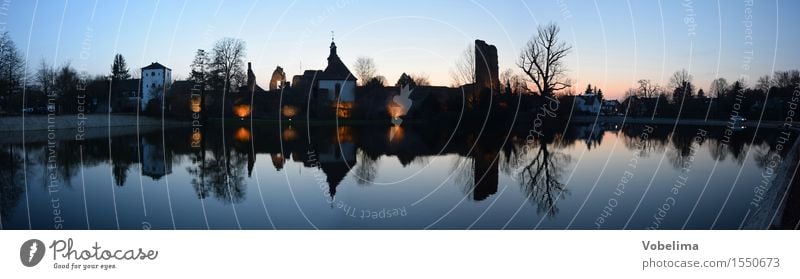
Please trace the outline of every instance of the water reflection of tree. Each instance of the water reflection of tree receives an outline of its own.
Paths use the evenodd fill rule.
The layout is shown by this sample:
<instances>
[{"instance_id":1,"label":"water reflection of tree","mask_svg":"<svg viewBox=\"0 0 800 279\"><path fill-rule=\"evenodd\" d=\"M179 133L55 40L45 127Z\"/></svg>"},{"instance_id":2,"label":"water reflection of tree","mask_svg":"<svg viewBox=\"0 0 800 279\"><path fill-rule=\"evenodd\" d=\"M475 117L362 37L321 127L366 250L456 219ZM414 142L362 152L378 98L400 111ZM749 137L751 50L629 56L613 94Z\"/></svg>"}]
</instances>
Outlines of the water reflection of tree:
<instances>
[{"instance_id":1,"label":"water reflection of tree","mask_svg":"<svg viewBox=\"0 0 800 279\"><path fill-rule=\"evenodd\" d=\"M25 190L24 189L24 177L21 170L23 162L22 156L16 152L13 145L4 145L0 151L0 216L4 220L11 216Z\"/></svg>"},{"instance_id":2,"label":"water reflection of tree","mask_svg":"<svg viewBox=\"0 0 800 279\"><path fill-rule=\"evenodd\" d=\"M627 125L622 128L623 135L622 140L623 145L629 150L633 150L639 152L638 156L644 158L649 157L650 154L660 154L665 151L667 144L666 137L668 134L668 130L664 129L654 128L652 132L642 125Z\"/></svg>"},{"instance_id":3,"label":"water reflection of tree","mask_svg":"<svg viewBox=\"0 0 800 279\"><path fill-rule=\"evenodd\" d=\"M684 167L690 167L692 158L694 155L693 146L695 143L696 139L703 139L701 138L696 138L694 133L692 133L695 129L678 129L672 134L671 141L673 146L674 147L667 152L667 156L673 168L677 169L681 169ZM704 139L696 144L702 145Z\"/></svg>"},{"instance_id":4,"label":"water reflection of tree","mask_svg":"<svg viewBox=\"0 0 800 279\"><path fill-rule=\"evenodd\" d=\"M210 143L211 147L209 152L206 149L206 137L202 137L201 151L196 151L193 160L194 166L187 167L187 171L192 177L191 183L199 198L204 199L210 196L214 196L219 200L226 203L240 203L246 197L244 176L248 160L247 154L238 152L231 147L223 147L221 143Z\"/></svg>"},{"instance_id":5,"label":"water reflection of tree","mask_svg":"<svg viewBox=\"0 0 800 279\"><path fill-rule=\"evenodd\" d=\"M711 139L713 140L709 140L709 147L708 145L710 157L714 160L720 162L726 160L728 153L726 149L726 144L719 140L715 140Z\"/></svg>"},{"instance_id":6,"label":"water reflection of tree","mask_svg":"<svg viewBox=\"0 0 800 279\"><path fill-rule=\"evenodd\" d=\"M211 186L206 180L207 174L209 171L209 166L206 162L206 151L203 146L201 149L193 154L192 160L192 164L186 168L187 172L193 177L190 182L199 198L203 199L208 198Z\"/></svg>"},{"instance_id":7,"label":"water reflection of tree","mask_svg":"<svg viewBox=\"0 0 800 279\"><path fill-rule=\"evenodd\" d=\"M110 154L112 169L112 174L115 185L123 187L127 179L128 172L134 162L138 162L138 141L137 137L115 137L110 140Z\"/></svg>"},{"instance_id":8,"label":"water reflection of tree","mask_svg":"<svg viewBox=\"0 0 800 279\"><path fill-rule=\"evenodd\" d=\"M549 217L554 215L559 211L555 203L569 193L565 186L561 181L562 172L572 159L568 154L561 152L554 146L548 146L547 140L538 140L530 144L525 147L529 155L529 161L523 166L518 174L518 180L528 200L537 205L537 213L545 212Z\"/></svg>"},{"instance_id":9,"label":"water reflection of tree","mask_svg":"<svg viewBox=\"0 0 800 279\"><path fill-rule=\"evenodd\" d=\"M373 158L363 150L359 150L358 159L359 164L355 168L357 178L356 180L359 185L368 185L373 183L376 176L378 167L378 163L377 158Z\"/></svg>"},{"instance_id":10,"label":"water reflection of tree","mask_svg":"<svg viewBox=\"0 0 800 279\"><path fill-rule=\"evenodd\" d=\"M244 200L245 196L245 187L244 176L247 160L247 155L242 153L233 151L229 148L226 148L226 155L214 154L212 162L217 166L217 171L211 173L212 181L215 185L213 193L220 199L234 203L238 203Z\"/></svg>"}]
</instances>

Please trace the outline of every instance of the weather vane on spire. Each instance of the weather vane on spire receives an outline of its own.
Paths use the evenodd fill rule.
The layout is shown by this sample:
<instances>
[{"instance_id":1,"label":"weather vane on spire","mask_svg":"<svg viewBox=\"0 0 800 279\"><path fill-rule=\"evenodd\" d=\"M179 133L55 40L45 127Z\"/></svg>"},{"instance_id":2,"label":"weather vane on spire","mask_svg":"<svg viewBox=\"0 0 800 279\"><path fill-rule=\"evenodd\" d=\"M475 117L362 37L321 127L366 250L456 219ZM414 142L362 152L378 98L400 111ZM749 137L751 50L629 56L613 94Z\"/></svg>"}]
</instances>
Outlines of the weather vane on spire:
<instances>
[{"instance_id":1,"label":"weather vane on spire","mask_svg":"<svg viewBox=\"0 0 800 279\"><path fill-rule=\"evenodd\" d=\"M331 34L331 38L332 42L336 41L334 40L335 36L334 37L334 32L332 29Z\"/></svg>"}]
</instances>

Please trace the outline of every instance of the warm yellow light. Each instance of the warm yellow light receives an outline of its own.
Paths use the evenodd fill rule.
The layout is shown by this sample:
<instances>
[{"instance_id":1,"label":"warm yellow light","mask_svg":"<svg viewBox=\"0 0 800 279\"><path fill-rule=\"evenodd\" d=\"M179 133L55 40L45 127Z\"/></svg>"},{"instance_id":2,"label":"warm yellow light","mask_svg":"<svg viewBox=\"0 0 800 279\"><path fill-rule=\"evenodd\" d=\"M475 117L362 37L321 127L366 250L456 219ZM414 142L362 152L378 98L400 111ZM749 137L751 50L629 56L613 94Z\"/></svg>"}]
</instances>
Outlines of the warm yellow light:
<instances>
[{"instance_id":1,"label":"warm yellow light","mask_svg":"<svg viewBox=\"0 0 800 279\"><path fill-rule=\"evenodd\" d=\"M351 112L353 107L353 103L351 102L338 102L333 106L337 109L336 110L337 117L342 118L350 118L351 116Z\"/></svg>"},{"instance_id":2,"label":"warm yellow light","mask_svg":"<svg viewBox=\"0 0 800 279\"><path fill-rule=\"evenodd\" d=\"M190 107L191 111L195 113L199 113L201 110L200 103L200 99L201 98L197 97L198 98L192 97Z\"/></svg>"},{"instance_id":3,"label":"warm yellow light","mask_svg":"<svg viewBox=\"0 0 800 279\"><path fill-rule=\"evenodd\" d=\"M400 105L396 103L390 103L387 107L387 111L392 118L396 119L404 115L403 111L404 111L403 107Z\"/></svg>"},{"instance_id":4,"label":"warm yellow light","mask_svg":"<svg viewBox=\"0 0 800 279\"><path fill-rule=\"evenodd\" d=\"M282 133L282 139L285 141L292 141L296 139L297 137L297 132L291 127L287 127Z\"/></svg>"},{"instance_id":5,"label":"warm yellow light","mask_svg":"<svg viewBox=\"0 0 800 279\"><path fill-rule=\"evenodd\" d=\"M250 132L247 128L243 127L239 127L235 133L234 136L235 139L241 142L249 142L251 137L251 133Z\"/></svg>"},{"instance_id":6,"label":"warm yellow light","mask_svg":"<svg viewBox=\"0 0 800 279\"><path fill-rule=\"evenodd\" d=\"M282 108L282 112L283 116L290 119L297 115L298 110L297 107L290 105L284 105Z\"/></svg>"},{"instance_id":7,"label":"warm yellow light","mask_svg":"<svg viewBox=\"0 0 800 279\"><path fill-rule=\"evenodd\" d=\"M235 105L233 111L235 115L241 118L248 117L250 114L250 106L245 104Z\"/></svg>"},{"instance_id":8,"label":"warm yellow light","mask_svg":"<svg viewBox=\"0 0 800 279\"><path fill-rule=\"evenodd\" d=\"M191 138L192 142L200 142L202 139L202 135L200 131L198 130L197 130L193 132Z\"/></svg>"},{"instance_id":9,"label":"warm yellow light","mask_svg":"<svg viewBox=\"0 0 800 279\"><path fill-rule=\"evenodd\" d=\"M348 142L353 142L353 137L351 128L348 126L339 126L337 129L337 138L339 142L339 143Z\"/></svg>"},{"instance_id":10,"label":"warm yellow light","mask_svg":"<svg viewBox=\"0 0 800 279\"><path fill-rule=\"evenodd\" d=\"M389 139L390 143L396 143L401 142L404 136L404 130L401 126L397 125L394 125L390 127L389 134Z\"/></svg>"}]
</instances>

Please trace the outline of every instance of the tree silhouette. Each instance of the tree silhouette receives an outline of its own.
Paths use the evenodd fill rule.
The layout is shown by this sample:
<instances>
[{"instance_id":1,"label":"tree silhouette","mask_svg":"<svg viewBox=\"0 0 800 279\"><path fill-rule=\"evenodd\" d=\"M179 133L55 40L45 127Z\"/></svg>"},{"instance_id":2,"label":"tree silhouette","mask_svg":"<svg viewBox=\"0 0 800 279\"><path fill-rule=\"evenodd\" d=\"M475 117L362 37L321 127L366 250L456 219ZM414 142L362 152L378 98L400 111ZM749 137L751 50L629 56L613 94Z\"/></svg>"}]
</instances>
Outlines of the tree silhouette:
<instances>
[{"instance_id":1,"label":"tree silhouette","mask_svg":"<svg viewBox=\"0 0 800 279\"><path fill-rule=\"evenodd\" d=\"M726 79L724 78L718 78L713 81L712 82L709 88L709 89L711 96L713 96L717 98L722 98L725 96L727 88L728 88L728 83Z\"/></svg>"},{"instance_id":2,"label":"tree silhouette","mask_svg":"<svg viewBox=\"0 0 800 279\"><path fill-rule=\"evenodd\" d=\"M190 75L190 80L191 80L198 84L206 84L208 77L207 71L209 70L210 59L207 54L205 50L201 49L197 49L195 56L190 67L191 70Z\"/></svg>"},{"instance_id":3,"label":"tree silhouette","mask_svg":"<svg viewBox=\"0 0 800 279\"><path fill-rule=\"evenodd\" d=\"M0 94L6 97L10 96L14 90L20 88L25 77L25 62L24 58L17 49L16 46L8 32L3 32L0 36Z\"/></svg>"},{"instance_id":4,"label":"tree silhouette","mask_svg":"<svg viewBox=\"0 0 800 279\"><path fill-rule=\"evenodd\" d=\"M419 73L415 74L411 74L411 77L414 82L415 86L429 86L431 85L430 80L428 75L423 73Z\"/></svg>"},{"instance_id":5,"label":"tree silhouette","mask_svg":"<svg viewBox=\"0 0 800 279\"><path fill-rule=\"evenodd\" d=\"M121 54L115 54L113 62L111 67L112 69L111 79L115 81L120 80L125 80L130 79L131 75L129 74L129 70L127 66L126 60L124 58Z\"/></svg>"},{"instance_id":6,"label":"tree silhouette","mask_svg":"<svg viewBox=\"0 0 800 279\"><path fill-rule=\"evenodd\" d=\"M670 85L673 89L673 102L677 104L678 103L683 103L687 99L691 98L694 92L694 87L692 83L693 77L689 74L687 70L684 69L674 72L670 81Z\"/></svg>"},{"instance_id":7,"label":"tree silhouette","mask_svg":"<svg viewBox=\"0 0 800 279\"><path fill-rule=\"evenodd\" d=\"M358 57L355 64L354 69L356 76L360 81L362 86L367 84L376 76L377 72L377 68L373 59L369 57Z\"/></svg>"},{"instance_id":8,"label":"tree silhouette","mask_svg":"<svg viewBox=\"0 0 800 279\"><path fill-rule=\"evenodd\" d=\"M536 35L527 42L520 55L517 65L533 82L537 88L541 96L553 96L556 91L570 87L570 81L564 77L565 67L564 69L563 60L572 48L564 42L559 40L559 35L560 29L554 22L547 25L538 27Z\"/></svg>"},{"instance_id":9,"label":"tree silhouette","mask_svg":"<svg viewBox=\"0 0 800 279\"><path fill-rule=\"evenodd\" d=\"M510 93L515 94L519 94L527 91L527 87L525 83L525 78L519 74L515 73L514 69L505 69L501 74L501 82L505 83L507 88L505 89Z\"/></svg>"},{"instance_id":10,"label":"tree silhouette","mask_svg":"<svg viewBox=\"0 0 800 279\"><path fill-rule=\"evenodd\" d=\"M453 70L451 70L452 85L456 87L468 84L472 84L476 82L475 69L475 48L474 44L470 44L462 53L455 62L455 66Z\"/></svg>"},{"instance_id":11,"label":"tree silhouette","mask_svg":"<svg viewBox=\"0 0 800 279\"><path fill-rule=\"evenodd\" d=\"M40 88L45 95L49 94L54 87L55 75L55 69L51 66L43 59L42 59L37 70L35 75L35 79Z\"/></svg>"},{"instance_id":12,"label":"tree silhouette","mask_svg":"<svg viewBox=\"0 0 800 279\"><path fill-rule=\"evenodd\" d=\"M231 38L224 38L217 41L213 47L212 62L212 77L214 81L213 85L217 90L221 90L225 93L233 91L237 88L244 82L245 76L243 65L243 60L246 55L245 42L239 39Z\"/></svg>"}]
</instances>

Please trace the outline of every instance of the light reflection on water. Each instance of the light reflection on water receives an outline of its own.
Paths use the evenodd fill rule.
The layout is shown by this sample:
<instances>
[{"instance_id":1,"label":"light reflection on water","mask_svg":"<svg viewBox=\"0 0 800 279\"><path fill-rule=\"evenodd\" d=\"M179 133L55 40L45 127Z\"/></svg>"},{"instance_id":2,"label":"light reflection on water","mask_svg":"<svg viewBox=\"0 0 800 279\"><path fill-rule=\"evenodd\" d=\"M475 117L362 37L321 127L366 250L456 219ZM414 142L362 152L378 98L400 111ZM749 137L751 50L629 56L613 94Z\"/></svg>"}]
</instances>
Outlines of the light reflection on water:
<instances>
[{"instance_id":1,"label":"light reflection on water","mask_svg":"<svg viewBox=\"0 0 800 279\"><path fill-rule=\"evenodd\" d=\"M442 127L405 124L401 126L263 126L253 129L244 125L222 129L210 127L200 132L184 129L145 133L137 138L136 133L88 140L84 144L65 140L50 148L44 140L23 146L9 138L1 145L2 183L2 229L28 229L28 216L33 229L117 229L141 229L145 223L155 229L362 229L468 229L623 229L710 229L765 228L770 224L796 224L794 214L784 214L785 208L796 208L796 186L789 192L757 188L771 168L770 158L786 155L775 149L779 135L774 131L742 131L725 143L721 129L711 128L700 138L698 127L652 128L629 126L621 129L613 125L574 126L546 138L530 140L525 129L479 133ZM785 192L790 194L782 206L776 206Z\"/></svg>"}]
</instances>

